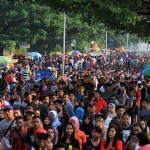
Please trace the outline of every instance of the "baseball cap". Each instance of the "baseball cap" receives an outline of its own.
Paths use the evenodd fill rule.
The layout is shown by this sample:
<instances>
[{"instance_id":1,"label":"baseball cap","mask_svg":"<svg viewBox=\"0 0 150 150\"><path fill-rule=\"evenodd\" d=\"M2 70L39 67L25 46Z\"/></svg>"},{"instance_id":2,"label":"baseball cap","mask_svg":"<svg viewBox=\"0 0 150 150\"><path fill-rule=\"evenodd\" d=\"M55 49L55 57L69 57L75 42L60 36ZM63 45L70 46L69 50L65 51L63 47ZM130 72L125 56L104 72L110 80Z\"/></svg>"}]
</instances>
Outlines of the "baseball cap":
<instances>
[{"instance_id":1,"label":"baseball cap","mask_svg":"<svg viewBox=\"0 0 150 150\"><path fill-rule=\"evenodd\" d=\"M95 119L100 116L101 117L104 119L105 118L103 114L101 113L99 113L95 115Z\"/></svg>"},{"instance_id":2,"label":"baseball cap","mask_svg":"<svg viewBox=\"0 0 150 150\"><path fill-rule=\"evenodd\" d=\"M47 137L48 137L47 131L42 128L38 128L40 129L35 130L34 135L34 137L38 135L43 135Z\"/></svg>"},{"instance_id":3,"label":"baseball cap","mask_svg":"<svg viewBox=\"0 0 150 150\"><path fill-rule=\"evenodd\" d=\"M90 102L89 105L90 106L96 106L94 102Z\"/></svg>"},{"instance_id":4,"label":"baseball cap","mask_svg":"<svg viewBox=\"0 0 150 150\"><path fill-rule=\"evenodd\" d=\"M9 105L7 105L4 107L4 111L8 109L13 110L13 106Z\"/></svg>"}]
</instances>

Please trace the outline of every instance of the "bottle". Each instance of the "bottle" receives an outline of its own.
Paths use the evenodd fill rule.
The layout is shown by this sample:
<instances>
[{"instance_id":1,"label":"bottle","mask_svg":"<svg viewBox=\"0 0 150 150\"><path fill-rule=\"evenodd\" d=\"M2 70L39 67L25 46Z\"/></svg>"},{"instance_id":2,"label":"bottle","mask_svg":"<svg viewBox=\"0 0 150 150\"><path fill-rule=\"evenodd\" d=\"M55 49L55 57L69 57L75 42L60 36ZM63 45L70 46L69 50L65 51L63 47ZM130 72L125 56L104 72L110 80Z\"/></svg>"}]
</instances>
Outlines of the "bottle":
<instances>
[{"instance_id":1,"label":"bottle","mask_svg":"<svg viewBox=\"0 0 150 150\"><path fill-rule=\"evenodd\" d=\"M69 145L68 150L73 150L72 145Z\"/></svg>"}]
</instances>

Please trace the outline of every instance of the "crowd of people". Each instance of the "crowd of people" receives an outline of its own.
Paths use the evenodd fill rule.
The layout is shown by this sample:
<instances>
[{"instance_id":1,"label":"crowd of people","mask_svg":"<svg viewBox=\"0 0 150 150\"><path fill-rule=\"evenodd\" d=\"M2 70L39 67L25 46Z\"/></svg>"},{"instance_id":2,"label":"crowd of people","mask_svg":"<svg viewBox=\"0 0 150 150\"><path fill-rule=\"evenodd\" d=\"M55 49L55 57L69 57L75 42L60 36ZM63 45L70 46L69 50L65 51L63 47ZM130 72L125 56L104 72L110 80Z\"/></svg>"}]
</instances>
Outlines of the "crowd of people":
<instances>
[{"instance_id":1,"label":"crowd of people","mask_svg":"<svg viewBox=\"0 0 150 150\"><path fill-rule=\"evenodd\" d=\"M150 54L143 54L137 55L134 53L119 53L113 52L105 58L105 56L65 56L65 74L61 75L62 69L62 57L58 56L48 57L44 57L32 60L21 62L16 64L12 67L3 64L0 69L0 142L0 149L5 150L150 150L150 108L150 78L141 74L145 64L149 63ZM52 72L51 76L45 74L43 78L40 74L36 72L40 70Z\"/></svg>"}]
</instances>

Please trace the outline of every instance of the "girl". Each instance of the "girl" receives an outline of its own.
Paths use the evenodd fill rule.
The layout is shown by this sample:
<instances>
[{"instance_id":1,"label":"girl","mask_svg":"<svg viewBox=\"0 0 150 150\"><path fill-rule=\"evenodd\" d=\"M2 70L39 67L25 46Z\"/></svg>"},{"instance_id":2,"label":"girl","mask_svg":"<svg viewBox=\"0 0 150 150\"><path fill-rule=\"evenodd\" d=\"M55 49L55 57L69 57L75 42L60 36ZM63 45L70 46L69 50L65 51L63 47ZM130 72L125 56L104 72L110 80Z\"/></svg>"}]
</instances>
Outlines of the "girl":
<instances>
[{"instance_id":1,"label":"girl","mask_svg":"<svg viewBox=\"0 0 150 150\"><path fill-rule=\"evenodd\" d=\"M144 120L140 120L140 123L142 127L144 132L147 133L149 132L149 129L147 125L147 121L143 119Z\"/></svg>"},{"instance_id":2,"label":"girl","mask_svg":"<svg viewBox=\"0 0 150 150\"><path fill-rule=\"evenodd\" d=\"M108 116L109 118L113 118L116 117L115 106L113 103L109 103L111 104L108 104L108 109L109 113L108 111Z\"/></svg>"},{"instance_id":3,"label":"girl","mask_svg":"<svg viewBox=\"0 0 150 150\"><path fill-rule=\"evenodd\" d=\"M69 148L70 146L73 150L73 148L81 150L80 149L79 142L78 141L75 137L75 130L73 124L70 122L66 124L64 130L64 137L60 138L58 141L58 143L62 143L66 145L66 150L70 149Z\"/></svg>"},{"instance_id":4,"label":"girl","mask_svg":"<svg viewBox=\"0 0 150 150\"><path fill-rule=\"evenodd\" d=\"M129 137L127 141L125 146L124 146L123 150L138 150L139 146L138 142L137 141L137 137L136 139L137 134L143 131L143 129L141 125L137 123L135 123L132 127L130 136Z\"/></svg>"},{"instance_id":5,"label":"girl","mask_svg":"<svg viewBox=\"0 0 150 150\"><path fill-rule=\"evenodd\" d=\"M95 150L99 150L100 148L100 139L102 131L102 130L99 126L95 126L92 131L92 136L91 140L90 140L84 144L83 149L83 150L87 150L87 147L89 147Z\"/></svg>"},{"instance_id":6,"label":"girl","mask_svg":"<svg viewBox=\"0 0 150 150\"><path fill-rule=\"evenodd\" d=\"M89 113L88 113L84 115L83 120L83 124L81 126L81 130L85 133L86 137L86 138L88 141L91 137L91 133L93 129L92 115Z\"/></svg>"},{"instance_id":7,"label":"girl","mask_svg":"<svg viewBox=\"0 0 150 150\"><path fill-rule=\"evenodd\" d=\"M70 120L73 125L75 129L75 138L78 139L80 146L80 150L82 150L82 148L86 141L86 137L84 132L80 130L79 129L79 121L77 117L71 117Z\"/></svg>"},{"instance_id":8,"label":"girl","mask_svg":"<svg viewBox=\"0 0 150 150\"><path fill-rule=\"evenodd\" d=\"M52 121L49 115L47 115L43 117L43 125L44 129L49 126L51 126L52 122Z\"/></svg>"},{"instance_id":9,"label":"girl","mask_svg":"<svg viewBox=\"0 0 150 150\"><path fill-rule=\"evenodd\" d=\"M107 131L107 137L106 141L104 141L101 143L100 150L104 150L113 149L122 150L123 148L123 142L119 140L118 127L116 125L112 124L113 125L110 125Z\"/></svg>"}]
</instances>

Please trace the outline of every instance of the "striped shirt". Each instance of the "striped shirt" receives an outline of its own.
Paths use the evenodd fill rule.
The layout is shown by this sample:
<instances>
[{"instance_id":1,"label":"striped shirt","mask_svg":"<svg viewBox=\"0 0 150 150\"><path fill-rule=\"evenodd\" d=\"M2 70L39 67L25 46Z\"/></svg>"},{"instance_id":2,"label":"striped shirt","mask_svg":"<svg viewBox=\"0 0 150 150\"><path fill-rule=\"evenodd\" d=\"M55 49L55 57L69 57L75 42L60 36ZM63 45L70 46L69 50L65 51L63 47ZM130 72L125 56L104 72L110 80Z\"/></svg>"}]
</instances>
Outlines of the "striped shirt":
<instances>
[{"instance_id":1,"label":"striped shirt","mask_svg":"<svg viewBox=\"0 0 150 150\"><path fill-rule=\"evenodd\" d=\"M22 74L23 80L28 81L30 78L31 71L27 69L23 69L25 70L22 70Z\"/></svg>"}]
</instances>

